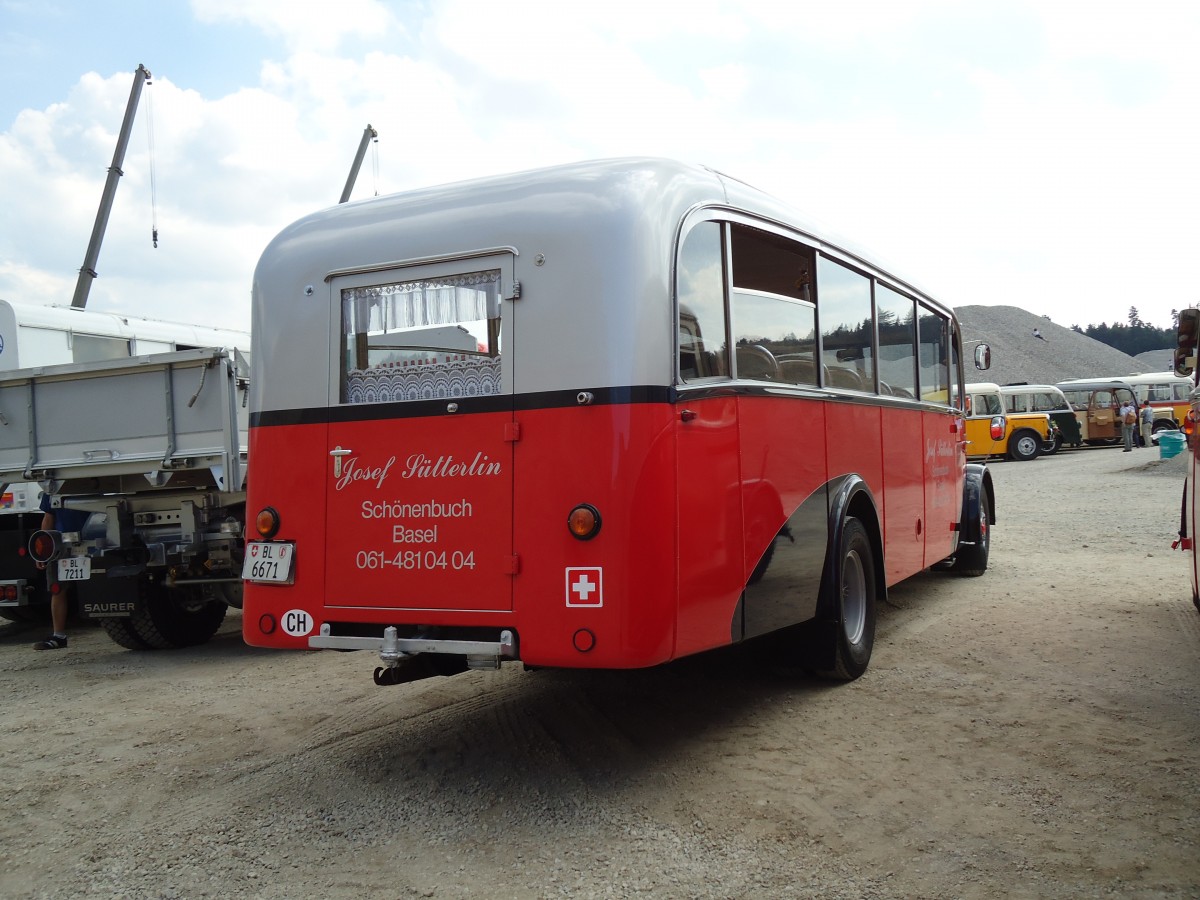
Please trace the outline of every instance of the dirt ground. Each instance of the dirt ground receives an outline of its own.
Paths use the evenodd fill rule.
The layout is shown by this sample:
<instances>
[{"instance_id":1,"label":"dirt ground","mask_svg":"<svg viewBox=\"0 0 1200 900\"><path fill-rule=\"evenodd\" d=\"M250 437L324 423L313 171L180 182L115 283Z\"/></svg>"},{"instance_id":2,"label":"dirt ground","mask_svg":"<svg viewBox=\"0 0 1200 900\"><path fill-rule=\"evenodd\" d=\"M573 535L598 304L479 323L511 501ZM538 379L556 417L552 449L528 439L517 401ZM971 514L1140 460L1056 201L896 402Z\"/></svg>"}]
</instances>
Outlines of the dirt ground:
<instances>
[{"instance_id":1,"label":"dirt ground","mask_svg":"<svg viewBox=\"0 0 1200 900\"><path fill-rule=\"evenodd\" d=\"M41 630L0 636L0 894L4 897L744 897L1200 897L1200 614L1192 604L1185 555L1169 548L1178 524L1184 458L1100 448L991 467L999 498L990 571L976 580L929 572L894 588L881 617L872 667L859 682L838 686L774 674L751 645L638 672L522 672L518 667L379 689L369 679L376 660L365 653L284 653L246 648L233 614L212 644L181 652L122 651L97 629L75 630L68 650L37 653L29 648Z\"/></svg>"}]
</instances>

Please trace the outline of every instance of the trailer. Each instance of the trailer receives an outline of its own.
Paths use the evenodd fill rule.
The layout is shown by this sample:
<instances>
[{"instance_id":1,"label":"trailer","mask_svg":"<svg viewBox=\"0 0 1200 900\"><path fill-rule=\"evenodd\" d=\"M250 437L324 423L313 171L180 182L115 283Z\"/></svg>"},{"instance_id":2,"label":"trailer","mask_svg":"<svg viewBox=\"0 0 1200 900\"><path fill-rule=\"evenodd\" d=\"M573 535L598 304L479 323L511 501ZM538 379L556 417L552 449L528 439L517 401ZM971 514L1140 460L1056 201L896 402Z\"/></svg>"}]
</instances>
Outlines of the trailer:
<instances>
[{"instance_id":1,"label":"trailer","mask_svg":"<svg viewBox=\"0 0 1200 900\"><path fill-rule=\"evenodd\" d=\"M45 589L50 595L70 587L76 591L78 614L97 620L117 643L132 650L187 646L206 642L221 624L229 606L240 607L246 476L249 364L238 348L208 347L118 359L0 371L0 483L38 483L55 508L69 508L89 513L81 532L35 531L28 540L28 558L44 565ZM28 597L34 593L27 584L17 592Z\"/></svg>"}]
</instances>

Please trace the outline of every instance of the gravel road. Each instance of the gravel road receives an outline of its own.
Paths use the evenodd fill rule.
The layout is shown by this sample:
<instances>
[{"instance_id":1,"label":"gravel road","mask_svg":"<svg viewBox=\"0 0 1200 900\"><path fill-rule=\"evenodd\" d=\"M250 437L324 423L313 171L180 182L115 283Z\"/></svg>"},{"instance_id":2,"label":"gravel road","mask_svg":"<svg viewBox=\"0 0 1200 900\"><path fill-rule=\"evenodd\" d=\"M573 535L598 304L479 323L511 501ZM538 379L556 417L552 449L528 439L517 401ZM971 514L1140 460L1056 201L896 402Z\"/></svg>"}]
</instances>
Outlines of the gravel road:
<instances>
[{"instance_id":1,"label":"gravel road","mask_svg":"<svg viewBox=\"0 0 1200 900\"><path fill-rule=\"evenodd\" d=\"M462 897L1200 897L1200 614L1191 603L1185 556L1168 548L1177 526L1184 457L1161 461L1156 450L1086 449L1028 462L992 464L999 500L990 571L976 580L928 572L894 588L880 621L872 668L856 683L839 686L772 673L753 645L636 672L524 672L516 667L380 689L369 680L375 661L364 653L285 653L245 648L233 614L212 644L186 651L136 653L117 648L98 629L76 629L67 651L35 653L28 646L40 631L0 636L0 895L7 897L267 898Z\"/></svg>"}]
</instances>

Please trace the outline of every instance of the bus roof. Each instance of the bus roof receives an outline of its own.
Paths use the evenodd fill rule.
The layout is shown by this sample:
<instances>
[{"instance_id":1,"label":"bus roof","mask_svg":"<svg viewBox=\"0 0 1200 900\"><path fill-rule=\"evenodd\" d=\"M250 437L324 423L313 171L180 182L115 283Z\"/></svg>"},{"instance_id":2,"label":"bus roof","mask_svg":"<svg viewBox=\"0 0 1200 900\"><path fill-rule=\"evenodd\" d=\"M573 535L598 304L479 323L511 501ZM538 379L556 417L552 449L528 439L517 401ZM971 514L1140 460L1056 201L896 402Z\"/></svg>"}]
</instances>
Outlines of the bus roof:
<instances>
[{"instance_id":1,"label":"bus roof","mask_svg":"<svg viewBox=\"0 0 1200 900\"><path fill-rule=\"evenodd\" d=\"M1056 392L1061 393L1061 388L1056 385L1046 384L1035 384L1023 383L1021 384L1007 384L1000 387L1001 392L1007 394L1012 394L1034 392L1038 391L1047 392Z\"/></svg>"},{"instance_id":2,"label":"bus roof","mask_svg":"<svg viewBox=\"0 0 1200 900\"><path fill-rule=\"evenodd\" d=\"M1167 370L1153 373L1144 373L1117 377L1117 380L1130 384L1148 384L1182 382L1191 382L1191 378L1177 375L1174 371Z\"/></svg>"},{"instance_id":3,"label":"bus roof","mask_svg":"<svg viewBox=\"0 0 1200 900\"><path fill-rule=\"evenodd\" d=\"M1120 378L1096 378L1092 379L1078 379L1059 382L1055 385L1064 390L1071 390L1105 388L1115 387L1131 389L1131 385L1127 380Z\"/></svg>"},{"instance_id":4,"label":"bus roof","mask_svg":"<svg viewBox=\"0 0 1200 900\"><path fill-rule=\"evenodd\" d=\"M404 216L430 217L443 210L500 209L514 203L513 210L535 216L558 216L568 221L592 208L614 210L623 204L628 212L650 220L678 222L693 208L708 206L747 212L796 232L817 247L854 260L915 293L951 316L952 308L936 300L916 282L903 276L880 256L826 228L789 205L739 179L706 166L653 157L623 157L579 162L426 187L337 205L313 213L287 227L272 243L288 240L301 230L307 240L324 227L347 228L396 218L402 209ZM444 245L447 234L468 223L456 222L454 227L435 235ZM559 205L547 205L552 197Z\"/></svg>"}]
</instances>

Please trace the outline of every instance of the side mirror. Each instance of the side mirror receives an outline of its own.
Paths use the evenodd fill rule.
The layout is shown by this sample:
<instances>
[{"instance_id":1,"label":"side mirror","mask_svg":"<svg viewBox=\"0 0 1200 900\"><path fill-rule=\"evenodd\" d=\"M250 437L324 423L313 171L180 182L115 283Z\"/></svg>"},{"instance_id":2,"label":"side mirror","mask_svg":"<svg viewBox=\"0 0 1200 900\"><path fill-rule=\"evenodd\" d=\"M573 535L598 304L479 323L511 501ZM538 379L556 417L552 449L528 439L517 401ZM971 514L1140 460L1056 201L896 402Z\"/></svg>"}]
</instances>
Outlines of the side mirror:
<instances>
[{"instance_id":1,"label":"side mirror","mask_svg":"<svg viewBox=\"0 0 1200 900\"><path fill-rule=\"evenodd\" d=\"M1177 347L1174 352L1174 370L1177 375L1185 377L1191 376L1195 372L1197 339L1200 334L1200 309L1190 308L1180 311L1177 333Z\"/></svg>"},{"instance_id":2,"label":"side mirror","mask_svg":"<svg viewBox=\"0 0 1200 900\"><path fill-rule=\"evenodd\" d=\"M989 345L981 343L975 346L974 357L975 367L980 370L986 370L990 368L991 356L991 350Z\"/></svg>"},{"instance_id":3,"label":"side mirror","mask_svg":"<svg viewBox=\"0 0 1200 900\"><path fill-rule=\"evenodd\" d=\"M1195 356L1193 352L1186 348L1182 347L1177 347L1174 352L1174 362L1173 362L1175 374L1182 377L1189 377L1194 373Z\"/></svg>"}]
</instances>

